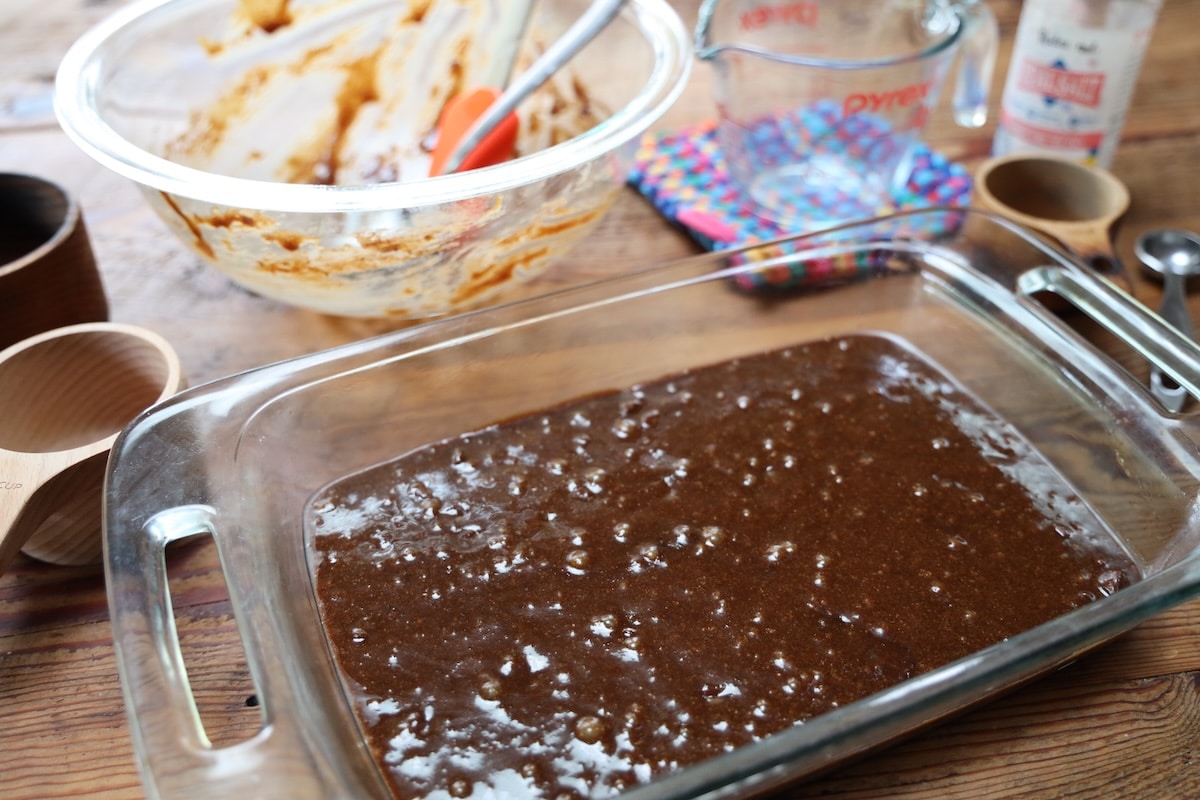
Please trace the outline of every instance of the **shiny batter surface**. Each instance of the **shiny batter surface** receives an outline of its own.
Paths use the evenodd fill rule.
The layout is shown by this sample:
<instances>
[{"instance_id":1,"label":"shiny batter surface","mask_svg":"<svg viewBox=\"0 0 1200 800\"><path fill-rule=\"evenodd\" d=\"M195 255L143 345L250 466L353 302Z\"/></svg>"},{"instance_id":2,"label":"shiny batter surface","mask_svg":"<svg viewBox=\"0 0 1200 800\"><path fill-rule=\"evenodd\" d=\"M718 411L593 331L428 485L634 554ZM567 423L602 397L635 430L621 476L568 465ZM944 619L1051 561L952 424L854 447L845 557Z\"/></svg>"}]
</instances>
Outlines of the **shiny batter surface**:
<instances>
[{"instance_id":1,"label":"shiny batter surface","mask_svg":"<svg viewBox=\"0 0 1200 800\"><path fill-rule=\"evenodd\" d=\"M532 798L600 797L746 743L971 653L1121 587L1136 571L1062 481L1009 429L915 353L888 338L856 335L741 359L567 405L427 447L336 485L316 502L316 590L336 658L357 698L366 737L399 797L466 797L492 789Z\"/></svg>"}]
</instances>

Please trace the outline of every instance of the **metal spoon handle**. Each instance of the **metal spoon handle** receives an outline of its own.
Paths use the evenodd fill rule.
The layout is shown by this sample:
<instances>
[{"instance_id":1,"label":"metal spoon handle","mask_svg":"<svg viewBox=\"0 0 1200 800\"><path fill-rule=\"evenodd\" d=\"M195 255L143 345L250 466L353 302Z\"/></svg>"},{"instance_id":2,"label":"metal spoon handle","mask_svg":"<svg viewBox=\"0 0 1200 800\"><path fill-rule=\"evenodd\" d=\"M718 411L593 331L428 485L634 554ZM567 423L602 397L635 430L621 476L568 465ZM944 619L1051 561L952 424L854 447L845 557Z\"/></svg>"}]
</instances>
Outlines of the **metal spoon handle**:
<instances>
[{"instance_id":1,"label":"metal spoon handle","mask_svg":"<svg viewBox=\"0 0 1200 800\"><path fill-rule=\"evenodd\" d=\"M1159 315L1169 323L1191 338L1194 332L1191 318L1187 308L1184 288L1185 278L1176 272L1168 271L1164 276L1164 291L1162 300L1159 310Z\"/></svg>"},{"instance_id":2,"label":"metal spoon handle","mask_svg":"<svg viewBox=\"0 0 1200 800\"><path fill-rule=\"evenodd\" d=\"M525 98L542 85L601 31L617 14L628 0L597 0L529 68L520 74L468 130L447 160L441 174L450 174L458 171L467 156L490 133L493 128L519 105Z\"/></svg>"},{"instance_id":3,"label":"metal spoon handle","mask_svg":"<svg viewBox=\"0 0 1200 800\"><path fill-rule=\"evenodd\" d=\"M1169 270L1164 275L1164 291L1158 314L1166 321L1190 338L1193 337L1193 326L1187 310L1184 288L1184 277ZM1151 371L1150 389L1152 393L1169 411L1179 413L1185 405L1188 395L1187 391L1177 383L1163 374L1161 370L1155 367Z\"/></svg>"}]
</instances>

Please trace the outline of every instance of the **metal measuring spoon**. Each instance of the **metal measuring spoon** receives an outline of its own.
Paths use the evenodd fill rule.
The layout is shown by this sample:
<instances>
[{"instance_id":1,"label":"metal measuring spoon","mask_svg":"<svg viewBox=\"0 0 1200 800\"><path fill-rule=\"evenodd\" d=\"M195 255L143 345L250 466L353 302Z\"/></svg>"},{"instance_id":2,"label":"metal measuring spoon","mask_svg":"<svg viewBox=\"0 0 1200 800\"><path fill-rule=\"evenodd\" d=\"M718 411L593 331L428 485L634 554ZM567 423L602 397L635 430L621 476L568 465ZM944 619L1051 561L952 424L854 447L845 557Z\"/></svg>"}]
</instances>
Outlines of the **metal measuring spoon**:
<instances>
[{"instance_id":1,"label":"metal measuring spoon","mask_svg":"<svg viewBox=\"0 0 1200 800\"><path fill-rule=\"evenodd\" d=\"M1145 266L1163 277L1163 296L1158 313L1165 320L1190 338L1194 338L1193 325L1186 304L1186 278L1200 274L1200 236L1186 231L1164 229L1146 232L1139 237L1135 244L1135 252ZM1152 368L1150 385L1151 391L1169 411L1176 412L1181 410L1187 398L1187 392L1156 368Z\"/></svg>"}]
</instances>

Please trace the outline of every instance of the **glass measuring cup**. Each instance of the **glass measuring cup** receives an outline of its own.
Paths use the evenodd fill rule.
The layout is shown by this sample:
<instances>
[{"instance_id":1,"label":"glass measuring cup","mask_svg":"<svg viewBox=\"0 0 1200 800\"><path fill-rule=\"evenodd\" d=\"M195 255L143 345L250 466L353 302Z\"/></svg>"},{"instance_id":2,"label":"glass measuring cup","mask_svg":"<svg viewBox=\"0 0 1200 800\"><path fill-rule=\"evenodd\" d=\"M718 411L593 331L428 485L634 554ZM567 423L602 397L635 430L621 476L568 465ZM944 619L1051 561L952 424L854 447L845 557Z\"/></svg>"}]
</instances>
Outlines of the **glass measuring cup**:
<instances>
[{"instance_id":1,"label":"glass measuring cup","mask_svg":"<svg viewBox=\"0 0 1200 800\"><path fill-rule=\"evenodd\" d=\"M988 95L998 38L995 18L982 0L704 0L695 36L696 55L714 68L713 90L718 110L717 137L732 179L758 204L762 214L802 232L854 219L873 217L893 209L912 172L915 148L956 57L962 57L953 100L955 120L965 127L980 127L986 120Z\"/></svg>"}]
</instances>

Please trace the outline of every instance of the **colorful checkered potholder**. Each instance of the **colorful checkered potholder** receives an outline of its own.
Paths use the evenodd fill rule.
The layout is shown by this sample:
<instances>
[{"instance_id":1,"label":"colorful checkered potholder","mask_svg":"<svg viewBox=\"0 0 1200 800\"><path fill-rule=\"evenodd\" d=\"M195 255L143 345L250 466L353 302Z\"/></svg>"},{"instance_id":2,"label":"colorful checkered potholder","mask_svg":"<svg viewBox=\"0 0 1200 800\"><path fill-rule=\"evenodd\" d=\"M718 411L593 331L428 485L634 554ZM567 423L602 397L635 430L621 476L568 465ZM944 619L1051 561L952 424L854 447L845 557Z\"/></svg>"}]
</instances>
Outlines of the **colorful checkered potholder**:
<instances>
[{"instance_id":1,"label":"colorful checkered potholder","mask_svg":"<svg viewBox=\"0 0 1200 800\"><path fill-rule=\"evenodd\" d=\"M802 231L791 230L783 223L763 216L753 200L744 194L730 178L715 132L716 124L712 121L667 135L647 134L638 151L630 181L666 218L684 227L705 249L729 248L773 239ZM896 193L891 203L873 210L876 217L909 208L965 205L971 192L971 176L965 169L923 145L918 145L913 160L914 168L903 190ZM820 206L825 217L833 204L846 201L825 189L786 199L802 213L806 205ZM776 268L759 276L764 284L787 285L802 277L795 272L806 268L799 263L792 270ZM823 271L856 272L871 266L859 259L839 265L826 265ZM805 118L806 134L830 122L823 117ZM762 147L771 147L770 137L781 135L780 124L764 131ZM838 133L846 136L847 147L855 144L853 128L843 127Z\"/></svg>"}]
</instances>

